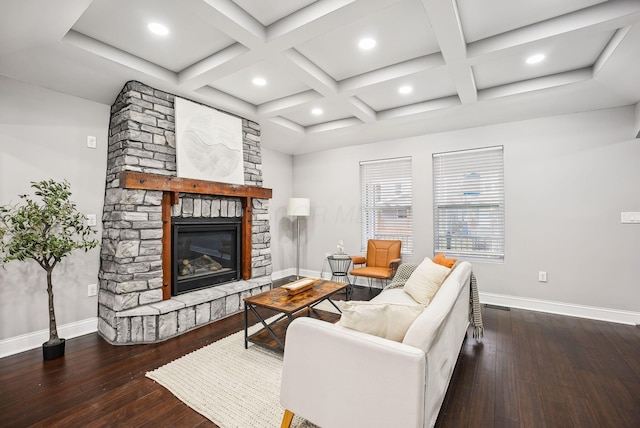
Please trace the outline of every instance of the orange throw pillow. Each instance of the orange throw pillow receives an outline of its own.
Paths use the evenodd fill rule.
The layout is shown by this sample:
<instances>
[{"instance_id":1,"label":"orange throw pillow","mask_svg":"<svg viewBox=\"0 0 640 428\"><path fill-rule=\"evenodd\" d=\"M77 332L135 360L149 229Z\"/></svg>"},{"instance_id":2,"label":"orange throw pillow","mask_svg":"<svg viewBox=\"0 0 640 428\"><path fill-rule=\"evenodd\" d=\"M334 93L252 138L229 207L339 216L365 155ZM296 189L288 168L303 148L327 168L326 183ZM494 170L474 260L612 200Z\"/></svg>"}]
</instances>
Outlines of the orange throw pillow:
<instances>
[{"instance_id":1,"label":"orange throw pillow","mask_svg":"<svg viewBox=\"0 0 640 428\"><path fill-rule=\"evenodd\" d=\"M457 259L450 258L446 258L444 254L443 253L439 253L435 256L434 256L432 260L433 262L446 267L448 268L452 268L457 261Z\"/></svg>"}]
</instances>

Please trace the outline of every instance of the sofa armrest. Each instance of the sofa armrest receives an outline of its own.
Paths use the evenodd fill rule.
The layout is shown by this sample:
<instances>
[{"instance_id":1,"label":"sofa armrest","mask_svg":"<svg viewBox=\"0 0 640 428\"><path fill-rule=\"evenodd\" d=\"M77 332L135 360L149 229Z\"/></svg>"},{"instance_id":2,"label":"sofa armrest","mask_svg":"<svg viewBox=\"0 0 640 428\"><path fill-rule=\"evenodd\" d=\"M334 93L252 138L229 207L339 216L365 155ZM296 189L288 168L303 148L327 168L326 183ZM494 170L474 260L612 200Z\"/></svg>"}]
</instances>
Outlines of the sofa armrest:
<instances>
[{"instance_id":1,"label":"sofa armrest","mask_svg":"<svg viewBox=\"0 0 640 428\"><path fill-rule=\"evenodd\" d=\"M301 317L293 321L287 331L283 368L280 399L283 407L316 424L325 427L353 427L356 420L357 426L378 427L401 426L422 426L424 415L425 371L426 361L424 352L411 346L348 329L312 318Z\"/></svg>"}]
</instances>

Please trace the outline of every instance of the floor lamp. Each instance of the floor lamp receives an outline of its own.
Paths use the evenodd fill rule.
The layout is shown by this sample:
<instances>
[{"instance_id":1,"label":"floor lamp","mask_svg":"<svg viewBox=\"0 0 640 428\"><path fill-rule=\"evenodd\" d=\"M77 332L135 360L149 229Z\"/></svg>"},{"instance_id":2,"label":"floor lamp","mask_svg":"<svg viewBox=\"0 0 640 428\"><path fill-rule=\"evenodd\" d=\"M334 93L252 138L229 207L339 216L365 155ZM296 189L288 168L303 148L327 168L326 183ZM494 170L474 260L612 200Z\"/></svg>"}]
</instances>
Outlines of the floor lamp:
<instances>
[{"instance_id":1,"label":"floor lamp","mask_svg":"<svg viewBox=\"0 0 640 428\"><path fill-rule=\"evenodd\" d=\"M307 198L289 198L288 205L287 214L290 216L295 216L297 224L297 242L296 265L296 279L300 279L299 271L300 249L300 217L306 216L310 216L310 200Z\"/></svg>"}]
</instances>

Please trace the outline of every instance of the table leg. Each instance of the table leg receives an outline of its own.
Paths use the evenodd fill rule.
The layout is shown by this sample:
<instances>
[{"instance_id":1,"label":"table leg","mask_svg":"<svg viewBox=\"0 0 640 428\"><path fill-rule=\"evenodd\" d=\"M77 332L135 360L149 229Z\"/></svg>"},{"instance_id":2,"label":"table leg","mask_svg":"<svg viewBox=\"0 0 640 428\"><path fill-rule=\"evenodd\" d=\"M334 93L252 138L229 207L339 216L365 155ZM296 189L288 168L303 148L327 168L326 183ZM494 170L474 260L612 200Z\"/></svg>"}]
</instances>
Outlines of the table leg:
<instances>
[{"instance_id":1,"label":"table leg","mask_svg":"<svg viewBox=\"0 0 640 428\"><path fill-rule=\"evenodd\" d=\"M278 344L284 351L284 344L277 336L273 331L270 326L252 305L245 305L245 309L248 307L262 324L264 328L269 334ZM274 323L284 318L286 314L276 320ZM246 342L245 345L246 347Z\"/></svg>"},{"instance_id":2,"label":"table leg","mask_svg":"<svg viewBox=\"0 0 640 428\"><path fill-rule=\"evenodd\" d=\"M245 349L248 349L248 309L247 309L250 304L245 302L244 312L245 320L244 339L244 345Z\"/></svg>"},{"instance_id":3,"label":"table leg","mask_svg":"<svg viewBox=\"0 0 640 428\"><path fill-rule=\"evenodd\" d=\"M333 301L333 300L329 298L325 299L328 300L334 307L339 313L341 313L340 309L337 306Z\"/></svg>"}]
</instances>

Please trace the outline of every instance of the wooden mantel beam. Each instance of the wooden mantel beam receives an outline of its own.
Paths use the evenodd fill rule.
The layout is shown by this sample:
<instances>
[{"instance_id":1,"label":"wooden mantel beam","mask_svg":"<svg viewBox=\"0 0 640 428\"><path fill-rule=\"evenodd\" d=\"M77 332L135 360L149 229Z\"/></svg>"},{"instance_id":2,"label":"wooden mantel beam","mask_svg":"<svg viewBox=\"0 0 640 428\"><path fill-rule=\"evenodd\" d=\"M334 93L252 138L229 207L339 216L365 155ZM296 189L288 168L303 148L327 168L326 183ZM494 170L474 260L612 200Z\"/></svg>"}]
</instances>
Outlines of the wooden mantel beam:
<instances>
[{"instance_id":1,"label":"wooden mantel beam","mask_svg":"<svg viewBox=\"0 0 640 428\"><path fill-rule=\"evenodd\" d=\"M240 197L261 198L270 199L272 196L272 189L254 186L238 185L194 179L181 178L156 174L152 174L130 171L124 171L120 173L120 187L129 189L152 190L171 192L178 192L221 196L234 197Z\"/></svg>"}]
</instances>

